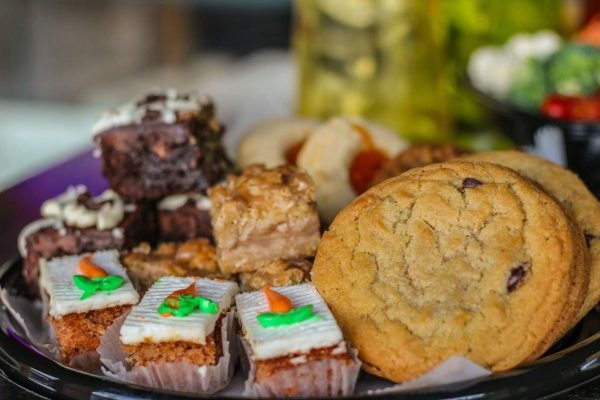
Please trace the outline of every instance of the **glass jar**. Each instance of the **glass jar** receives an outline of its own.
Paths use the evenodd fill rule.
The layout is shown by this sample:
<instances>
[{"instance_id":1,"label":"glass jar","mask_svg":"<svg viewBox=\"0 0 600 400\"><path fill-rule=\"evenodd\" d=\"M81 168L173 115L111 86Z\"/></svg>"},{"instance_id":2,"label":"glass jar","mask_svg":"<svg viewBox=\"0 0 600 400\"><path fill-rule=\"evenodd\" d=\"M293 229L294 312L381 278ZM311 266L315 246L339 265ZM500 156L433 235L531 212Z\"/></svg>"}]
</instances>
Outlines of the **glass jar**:
<instances>
[{"instance_id":1,"label":"glass jar","mask_svg":"<svg viewBox=\"0 0 600 400\"><path fill-rule=\"evenodd\" d=\"M298 112L303 115L325 118L337 115L364 116L396 130L404 137L412 141L427 141L444 142L450 139L448 92L443 58L444 50L440 0L296 0L295 5L295 28L293 40L299 71Z\"/></svg>"}]
</instances>

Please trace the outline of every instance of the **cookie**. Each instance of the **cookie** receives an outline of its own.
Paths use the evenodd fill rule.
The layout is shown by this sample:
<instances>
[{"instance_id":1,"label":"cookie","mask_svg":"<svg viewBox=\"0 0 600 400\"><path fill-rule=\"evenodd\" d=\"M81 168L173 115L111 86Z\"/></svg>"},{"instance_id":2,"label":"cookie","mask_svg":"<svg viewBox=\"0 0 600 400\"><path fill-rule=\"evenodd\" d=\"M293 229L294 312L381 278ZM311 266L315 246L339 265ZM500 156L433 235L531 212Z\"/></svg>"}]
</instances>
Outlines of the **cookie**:
<instances>
[{"instance_id":1,"label":"cookie","mask_svg":"<svg viewBox=\"0 0 600 400\"><path fill-rule=\"evenodd\" d=\"M403 151L394 158L387 160L377 172L369 183L369 188L385 180L398 175L410 169L424 166L435 163L450 161L462 156L471 153L450 144L443 145L429 144L416 144Z\"/></svg>"},{"instance_id":2,"label":"cookie","mask_svg":"<svg viewBox=\"0 0 600 400\"><path fill-rule=\"evenodd\" d=\"M575 272L586 242L573 231L570 221L558 204L534 184L508 168L492 164L455 161L415 169L373 187L340 212L324 235L317 253L312 273L313 282L330 306L346 335L357 349L367 371L397 382L404 382L422 374L452 355L464 355L480 365L495 371L503 371L519 365L540 347L572 300L569 295L575 285L587 285Z\"/></svg>"},{"instance_id":3,"label":"cookie","mask_svg":"<svg viewBox=\"0 0 600 400\"><path fill-rule=\"evenodd\" d=\"M502 165L510 168L541 185L547 193L560 202L566 210L573 218L583 232L589 252L590 262L590 274L589 285L585 299L574 322L580 321L600 300L600 204L594 195L589 191L584 183L572 172L556 164L533 155L516 151L499 151L475 154L467 158L471 160L488 162Z\"/></svg>"}]
</instances>

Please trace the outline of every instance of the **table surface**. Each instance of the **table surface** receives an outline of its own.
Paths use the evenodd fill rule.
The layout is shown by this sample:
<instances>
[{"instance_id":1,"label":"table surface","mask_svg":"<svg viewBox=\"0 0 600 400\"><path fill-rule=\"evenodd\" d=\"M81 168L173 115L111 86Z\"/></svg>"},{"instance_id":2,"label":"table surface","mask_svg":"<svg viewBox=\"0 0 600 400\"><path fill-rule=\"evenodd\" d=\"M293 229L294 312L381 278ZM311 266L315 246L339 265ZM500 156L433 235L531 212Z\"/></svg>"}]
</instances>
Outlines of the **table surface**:
<instances>
[{"instance_id":1,"label":"table surface","mask_svg":"<svg viewBox=\"0 0 600 400\"><path fill-rule=\"evenodd\" d=\"M94 159L90 150L74 158L47 170L5 191L0 193L0 219L3 223L3 228L0 232L0 263L6 261L16 253L16 237L24 225L38 217L38 211L43 200L56 195L63 191L67 184L85 184L93 193L98 193L107 186L106 181L100 176L99 160ZM589 399L600 399L600 379L556 397L560 399L578 400ZM3 378L0 370L0 399L29 399L37 397L30 392L7 381Z\"/></svg>"}]
</instances>

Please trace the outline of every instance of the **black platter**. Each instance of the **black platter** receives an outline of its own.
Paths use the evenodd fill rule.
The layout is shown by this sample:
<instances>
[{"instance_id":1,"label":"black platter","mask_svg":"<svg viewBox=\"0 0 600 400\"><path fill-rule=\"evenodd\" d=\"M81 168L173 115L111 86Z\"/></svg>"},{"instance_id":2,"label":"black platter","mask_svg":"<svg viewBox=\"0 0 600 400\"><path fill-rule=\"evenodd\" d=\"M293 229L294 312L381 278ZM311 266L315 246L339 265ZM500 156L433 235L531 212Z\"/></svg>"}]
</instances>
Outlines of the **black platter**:
<instances>
[{"instance_id":1,"label":"black platter","mask_svg":"<svg viewBox=\"0 0 600 400\"><path fill-rule=\"evenodd\" d=\"M550 397L559 394L600 377L600 316L593 310L567 337L546 355L534 364L503 373L497 373L487 377L459 383L407 392L372 395L355 395L347 398L365 398L380 399L387 398L410 399L529 399ZM171 392L151 389L140 386L120 383L110 379L87 373L65 366L38 353L30 347L21 328L0 301L0 375L24 389L49 398L72 399L142 399L205 398L238 399L242 398L220 395L206 396ZM0 267L0 286L15 294L21 293L25 287L20 272L21 260L13 260Z\"/></svg>"}]
</instances>

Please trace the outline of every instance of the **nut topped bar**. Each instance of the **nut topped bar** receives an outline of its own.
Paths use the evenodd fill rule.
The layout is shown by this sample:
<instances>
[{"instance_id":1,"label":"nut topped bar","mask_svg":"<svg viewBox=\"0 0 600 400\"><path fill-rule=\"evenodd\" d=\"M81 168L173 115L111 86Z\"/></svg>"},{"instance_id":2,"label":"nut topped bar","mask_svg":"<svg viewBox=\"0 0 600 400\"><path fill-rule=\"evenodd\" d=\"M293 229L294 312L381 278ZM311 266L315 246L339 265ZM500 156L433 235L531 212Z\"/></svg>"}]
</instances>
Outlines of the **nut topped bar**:
<instances>
[{"instance_id":1,"label":"nut topped bar","mask_svg":"<svg viewBox=\"0 0 600 400\"><path fill-rule=\"evenodd\" d=\"M103 175L109 180L111 188L126 198L137 200L156 200L174 193L205 190L211 185L220 181L224 175L232 166L221 143L223 128L216 119L214 104L207 98L201 97L194 93L178 93L173 90L156 92L109 111L100 118L93 128L96 143L101 154Z\"/></svg>"},{"instance_id":2,"label":"nut topped bar","mask_svg":"<svg viewBox=\"0 0 600 400\"><path fill-rule=\"evenodd\" d=\"M130 309L131 305L136 304L140 298L119 261L119 253L116 249L96 253L40 260L40 286L49 299L48 320L54 329L62 358L67 363L74 357L96 350L107 327L118 317Z\"/></svg>"},{"instance_id":3,"label":"nut topped bar","mask_svg":"<svg viewBox=\"0 0 600 400\"><path fill-rule=\"evenodd\" d=\"M206 238L200 238L178 243L170 242L160 244L155 250L147 243L142 243L122 258L123 262L135 286L143 293L158 279L167 276L186 277L193 276L198 277L226 279L230 280L235 279L230 275L221 273L217 264L216 251L213 245Z\"/></svg>"},{"instance_id":4,"label":"nut topped bar","mask_svg":"<svg viewBox=\"0 0 600 400\"><path fill-rule=\"evenodd\" d=\"M31 294L38 294L38 263L41 258L47 259L67 255L72 255L107 249L124 249L134 246L142 240L153 241L155 234L155 215L151 205L143 203L136 204L128 203L111 189L94 198L83 185L73 187L69 187L66 192L43 203L41 209L42 219L35 221L24 228L19 237L19 251L24 259L23 274Z\"/></svg>"},{"instance_id":5,"label":"nut topped bar","mask_svg":"<svg viewBox=\"0 0 600 400\"><path fill-rule=\"evenodd\" d=\"M212 187L208 193L212 201L211 216L213 233L217 243L217 254L219 265L223 272L230 273L256 270L276 260L299 259L314 256L320 239L320 225L316 208L314 184L309 176L302 170L289 165L268 169L261 165L253 165L245 168L241 176L229 176L223 184Z\"/></svg>"}]
</instances>

